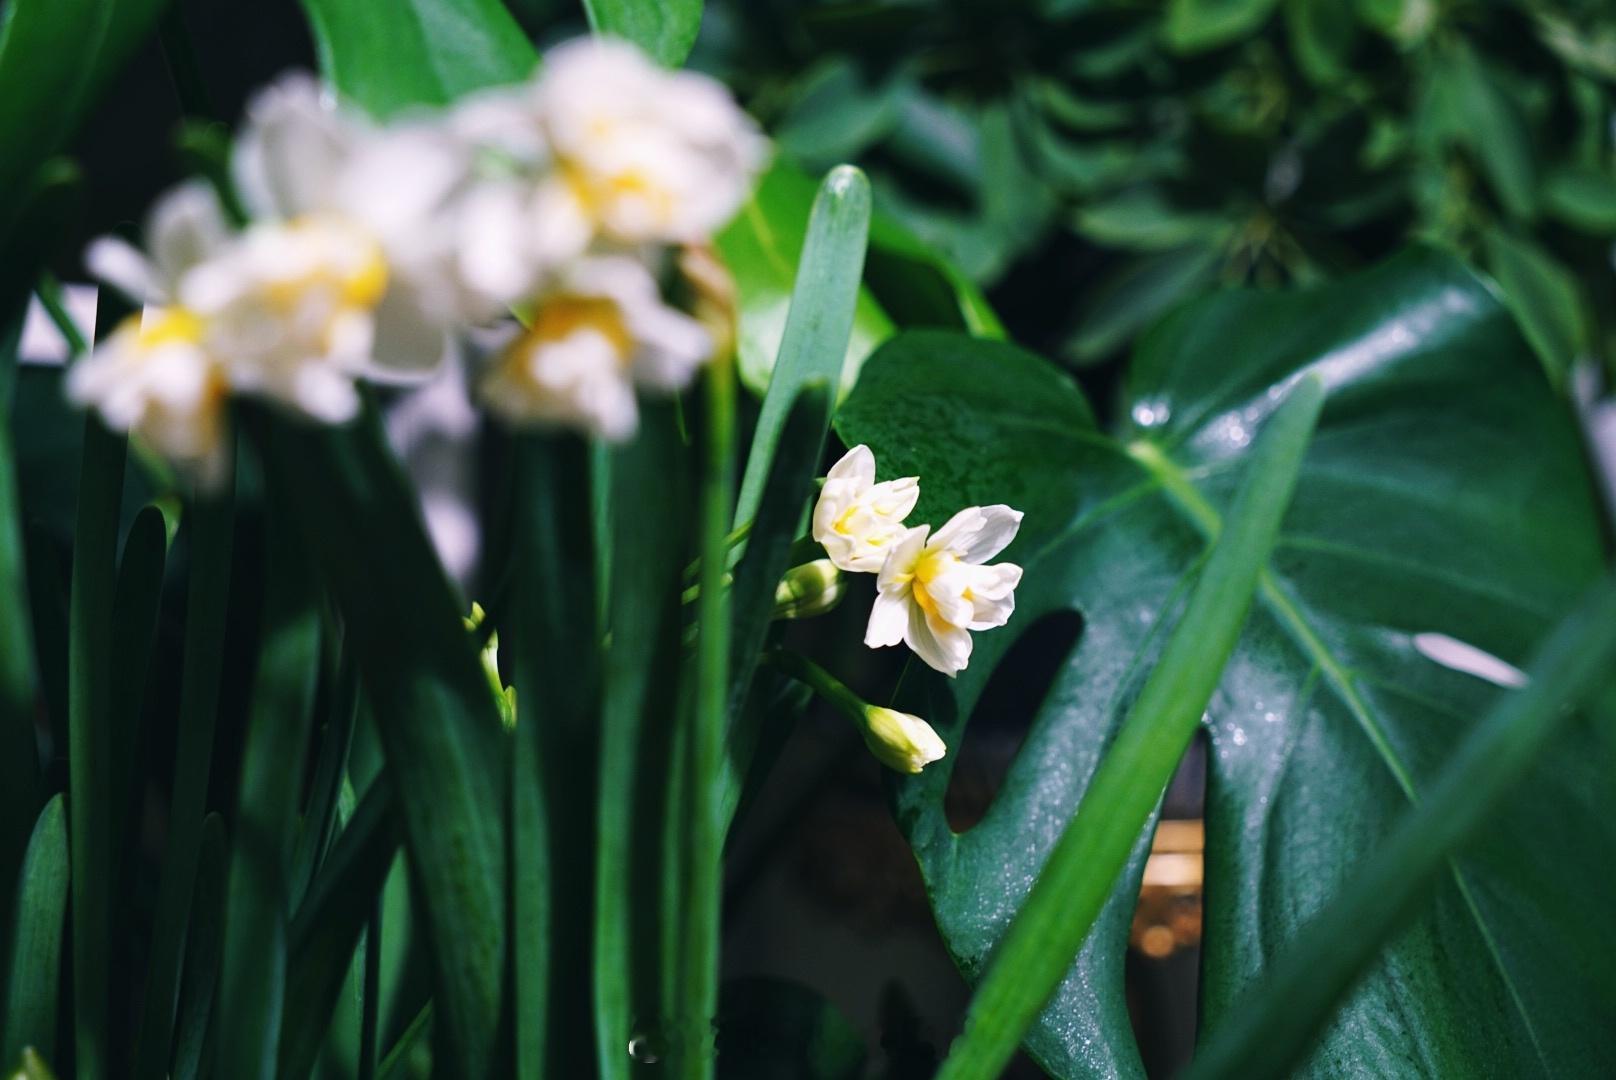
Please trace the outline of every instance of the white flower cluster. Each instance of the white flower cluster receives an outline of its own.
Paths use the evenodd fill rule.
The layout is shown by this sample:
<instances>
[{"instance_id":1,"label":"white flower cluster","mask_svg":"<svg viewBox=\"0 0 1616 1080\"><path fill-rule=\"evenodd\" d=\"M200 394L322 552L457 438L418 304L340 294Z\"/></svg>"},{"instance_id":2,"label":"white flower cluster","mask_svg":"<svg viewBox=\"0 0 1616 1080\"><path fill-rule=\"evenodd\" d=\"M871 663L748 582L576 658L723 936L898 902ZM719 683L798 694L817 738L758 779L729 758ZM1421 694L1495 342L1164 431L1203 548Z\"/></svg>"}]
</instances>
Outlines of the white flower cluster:
<instances>
[{"instance_id":1,"label":"white flower cluster","mask_svg":"<svg viewBox=\"0 0 1616 1080\"><path fill-rule=\"evenodd\" d=\"M408 380L435 370L459 332L521 312L525 325L483 371L479 394L491 410L511 422L562 424L615 440L636 430L635 386L670 392L685 385L716 348L713 330L664 299L662 285L676 247L701 244L739 209L766 159L767 143L722 86L698 74L662 71L629 44L595 38L552 49L532 82L476 94L448 109L380 125L343 109L309 76L286 77L254 99L234 149L231 177L250 220L237 227L210 185L189 182L160 199L147 224L144 253L118 239L99 239L86 255L92 271L145 307L70 371L69 394L207 482L225 468L227 399L234 393L265 397L321 422L344 422L359 409L354 379Z\"/></svg>"},{"instance_id":2,"label":"white flower cluster","mask_svg":"<svg viewBox=\"0 0 1616 1080\"><path fill-rule=\"evenodd\" d=\"M1003 504L961 510L933 534L929 526L905 527L903 522L919 500L918 477L875 483L875 457L866 445L852 448L828 473L813 514L812 534L836 566L848 572L877 572L877 595L866 630L865 643L872 648L906 643L927 665L951 677L967 667L973 647L971 633L1005 625L1014 610L1014 591L1022 577L1022 567L1009 563L987 564L1016 537L1023 514Z\"/></svg>"}]
</instances>

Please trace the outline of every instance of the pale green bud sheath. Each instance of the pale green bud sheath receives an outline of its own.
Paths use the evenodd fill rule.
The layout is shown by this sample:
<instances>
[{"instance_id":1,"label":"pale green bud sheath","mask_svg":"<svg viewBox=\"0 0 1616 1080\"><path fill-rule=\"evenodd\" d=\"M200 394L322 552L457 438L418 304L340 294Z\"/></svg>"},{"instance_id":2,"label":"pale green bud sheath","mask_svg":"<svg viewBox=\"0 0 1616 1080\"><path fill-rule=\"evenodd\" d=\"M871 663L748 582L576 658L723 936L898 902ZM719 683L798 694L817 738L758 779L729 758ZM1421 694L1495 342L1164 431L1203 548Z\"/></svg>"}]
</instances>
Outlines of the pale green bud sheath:
<instances>
[{"instance_id":1,"label":"pale green bud sheath","mask_svg":"<svg viewBox=\"0 0 1616 1080\"><path fill-rule=\"evenodd\" d=\"M799 619L824 614L837 606L846 592L846 583L841 572L830 559L824 557L789 569L776 588L773 613L773 619Z\"/></svg>"},{"instance_id":2,"label":"pale green bud sheath","mask_svg":"<svg viewBox=\"0 0 1616 1080\"><path fill-rule=\"evenodd\" d=\"M767 658L783 671L807 685L854 720L867 746L878 761L895 771L917 775L929 764L944 757L947 751L946 745L930 726L920 717L865 702L827 671L800 655L782 650L767 654Z\"/></svg>"}]
</instances>

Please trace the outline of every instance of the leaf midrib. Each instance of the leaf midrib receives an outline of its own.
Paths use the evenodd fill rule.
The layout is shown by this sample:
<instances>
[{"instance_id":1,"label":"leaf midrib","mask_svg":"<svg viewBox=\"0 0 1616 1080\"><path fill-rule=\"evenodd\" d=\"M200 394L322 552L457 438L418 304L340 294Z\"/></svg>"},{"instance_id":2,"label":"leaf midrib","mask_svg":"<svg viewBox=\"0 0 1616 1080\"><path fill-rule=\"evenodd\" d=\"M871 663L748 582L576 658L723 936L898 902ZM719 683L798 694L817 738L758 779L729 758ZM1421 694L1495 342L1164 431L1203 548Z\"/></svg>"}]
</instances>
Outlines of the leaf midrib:
<instances>
[{"instance_id":1,"label":"leaf midrib","mask_svg":"<svg viewBox=\"0 0 1616 1080\"><path fill-rule=\"evenodd\" d=\"M1410 770L1394 750L1382 725L1357 690L1350 670L1333 654L1297 604L1284 589L1270 567L1262 569L1258 594L1316 667L1332 685L1412 806L1419 801ZM1170 503L1210 541L1222 528L1222 516L1194 483L1189 471L1178 465L1160 447L1143 439L1125 445L1128 455L1161 483ZM1461 897L1499 975L1546 1076L1553 1073L1521 993L1503 960L1493 933L1479 909L1464 874L1452 858L1448 864Z\"/></svg>"}]
</instances>

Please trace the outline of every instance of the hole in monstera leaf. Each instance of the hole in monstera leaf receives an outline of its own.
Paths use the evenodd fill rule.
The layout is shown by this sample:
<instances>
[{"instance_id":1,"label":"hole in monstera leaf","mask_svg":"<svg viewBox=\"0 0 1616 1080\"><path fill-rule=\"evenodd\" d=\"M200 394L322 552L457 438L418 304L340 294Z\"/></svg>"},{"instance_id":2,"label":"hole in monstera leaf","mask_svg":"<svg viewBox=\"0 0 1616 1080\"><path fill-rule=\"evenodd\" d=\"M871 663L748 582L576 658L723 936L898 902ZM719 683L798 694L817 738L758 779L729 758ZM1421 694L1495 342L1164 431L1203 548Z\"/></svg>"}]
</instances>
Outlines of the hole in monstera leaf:
<instances>
[{"instance_id":1,"label":"hole in monstera leaf","mask_svg":"<svg viewBox=\"0 0 1616 1080\"><path fill-rule=\"evenodd\" d=\"M1083 618L1076 610L1049 612L1022 629L1018 638L998 662L965 727L945 799L945 810L951 829L963 832L980 821L997 793L1049 689L1082 633Z\"/></svg>"}]
</instances>

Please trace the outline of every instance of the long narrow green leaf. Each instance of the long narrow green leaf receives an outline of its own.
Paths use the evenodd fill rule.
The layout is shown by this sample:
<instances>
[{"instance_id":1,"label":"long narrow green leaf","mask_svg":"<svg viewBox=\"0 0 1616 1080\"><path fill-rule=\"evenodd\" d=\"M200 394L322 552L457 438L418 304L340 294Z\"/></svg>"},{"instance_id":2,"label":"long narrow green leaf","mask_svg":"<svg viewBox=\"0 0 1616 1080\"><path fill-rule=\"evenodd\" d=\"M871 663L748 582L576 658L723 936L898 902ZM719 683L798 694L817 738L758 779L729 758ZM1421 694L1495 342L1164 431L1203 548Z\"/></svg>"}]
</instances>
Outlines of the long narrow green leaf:
<instances>
[{"instance_id":1,"label":"long narrow green leaf","mask_svg":"<svg viewBox=\"0 0 1616 1080\"><path fill-rule=\"evenodd\" d=\"M610 537L612 541L608 627L612 642L604 660L594 926L597 1071L606 1080L620 1080L630 1072L629 1041L640 1033L634 1023L654 1025L660 1020L661 989L646 972L656 973L661 955L660 941L673 927L662 923L659 906L661 861L645 854L662 848L646 838L662 835L666 791L673 773L670 732L679 658L679 596L687 509L685 455L670 406L649 403L637 439L616 451L611 460Z\"/></svg>"},{"instance_id":2,"label":"long narrow green leaf","mask_svg":"<svg viewBox=\"0 0 1616 1080\"><path fill-rule=\"evenodd\" d=\"M674 1044L673 1073L695 1080L710 1080L714 1073L713 1021L717 1013L720 917L724 832L720 785L730 704L731 596L724 586L728 547L727 539L734 503L736 382L733 359L723 356L708 366L704 379L703 448L698 535L700 561L694 699L687 736L686 797L687 886L681 937L681 1002L685 1009Z\"/></svg>"},{"instance_id":3,"label":"long narrow green leaf","mask_svg":"<svg viewBox=\"0 0 1616 1080\"><path fill-rule=\"evenodd\" d=\"M330 695L329 716L321 737L320 750L309 798L294 850L291 897L294 908L301 903L316 870L328 851L337 826L337 810L360 703L358 671L345 653L339 653L336 665L334 692Z\"/></svg>"},{"instance_id":4,"label":"long narrow green leaf","mask_svg":"<svg viewBox=\"0 0 1616 1080\"><path fill-rule=\"evenodd\" d=\"M971 1002L964 1029L938 1074L939 1080L988 1080L1000 1074L1027 1030L1072 963L1191 739L1237 642L1289 502L1297 474L1323 401L1322 382L1310 375L1297 383L1263 430L1227 525L1213 543L1207 564L1160 659L1123 722L1113 744L995 954Z\"/></svg>"},{"instance_id":5,"label":"long narrow green leaf","mask_svg":"<svg viewBox=\"0 0 1616 1080\"><path fill-rule=\"evenodd\" d=\"M0 1062L15 1062L25 1046L33 1046L48 1058L55 1056L62 945L70 877L67 829L62 795L57 794L44 806L34 827L15 886L15 912L10 943L10 966L0 1007Z\"/></svg>"},{"instance_id":6,"label":"long narrow green leaf","mask_svg":"<svg viewBox=\"0 0 1616 1080\"><path fill-rule=\"evenodd\" d=\"M111 785L107 793L115 814L123 824L117 829L122 847L138 814L133 804L138 770L142 709L156 633L168 549L177 523L178 506L151 504L140 510L126 539L116 582L112 647L113 685L119 688L110 723L113 744Z\"/></svg>"},{"instance_id":7,"label":"long narrow green leaf","mask_svg":"<svg viewBox=\"0 0 1616 1080\"><path fill-rule=\"evenodd\" d=\"M271 516L268 525L264 630L243 754L235 838L228 876L224 945L218 1011L218 1073L225 1076L262 1080L274 1077L285 993L289 912L289 865L297 812L297 784L287 782L301 773L311 722L319 659L320 616L310 572L286 522Z\"/></svg>"},{"instance_id":8,"label":"long narrow green leaf","mask_svg":"<svg viewBox=\"0 0 1616 1080\"><path fill-rule=\"evenodd\" d=\"M191 917L186 937L184 967L175 1032L171 1075L174 1080L190 1080L210 1074L212 1019L221 966L228 862L228 850L222 816L212 812L203 821L194 896L190 907Z\"/></svg>"},{"instance_id":9,"label":"long narrow green leaf","mask_svg":"<svg viewBox=\"0 0 1616 1080\"><path fill-rule=\"evenodd\" d=\"M591 920L592 898L588 889L553 885L572 868L592 866L597 792L599 632L587 443L573 436L532 436L516 440L514 583L516 601L511 635L518 711L512 802L517 1074L524 1077L586 1073L595 1047L589 1032L593 958L588 937L577 930Z\"/></svg>"},{"instance_id":10,"label":"long narrow green leaf","mask_svg":"<svg viewBox=\"0 0 1616 1080\"><path fill-rule=\"evenodd\" d=\"M661 64L676 68L688 55L698 35L703 11L703 0L584 0L584 7L591 27L595 32L623 38L641 47Z\"/></svg>"},{"instance_id":11,"label":"long narrow green leaf","mask_svg":"<svg viewBox=\"0 0 1616 1080\"><path fill-rule=\"evenodd\" d=\"M196 889L222 673L235 521L232 472L224 488L194 505L190 517L190 566L187 595L174 781L169 808L167 841L160 880L141 1023L136 1043L135 1074L141 1080L161 1079L170 1064L176 1003L191 905Z\"/></svg>"},{"instance_id":12,"label":"long narrow green leaf","mask_svg":"<svg viewBox=\"0 0 1616 1080\"><path fill-rule=\"evenodd\" d=\"M42 169L27 203L22 225L7 238L0 253L0 640L6 643L0 654L0 882L9 881L23 855L38 810L39 760L34 728L36 699L35 652L29 609L20 504L11 434L11 415L17 344L34 279L83 203L83 182L75 168L57 161ZM11 898L7 890L0 890L0 926L5 924Z\"/></svg>"},{"instance_id":13,"label":"long narrow green leaf","mask_svg":"<svg viewBox=\"0 0 1616 1080\"><path fill-rule=\"evenodd\" d=\"M838 387L845 351L851 334L868 237L871 208L870 187L862 172L851 166L838 166L827 174L814 201L779 353L748 452L735 519L737 525L751 520L756 512L787 414L803 385L816 380Z\"/></svg>"},{"instance_id":14,"label":"long narrow green leaf","mask_svg":"<svg viewBox=\"0 0 1616 1080\"><path fill-rule=\"evenodd\" d=\"M439 1053L470 1078L502 1070L500 1028L507 1023L506 791L508 743L456 597L427 538L413 494L388 448L373 412L341 430L313 428L269 415L257 416L278 511L296 518L343 622L345 637L361 672L394 789L410 795L397 804L412 866L426 910L438 992L435 1040Z\"/></svg>"},{"instance_id":15,"label":"long narrow green leaf","mask_svg":"<svg viewBox=\"0 0 1616 1080\"><path fill-rule=\"evenodd\" d=\"M96 1080L110 1071L108 1036L111 956L110 895L115 859L112 842L112 808L108 798L111 769L110 709L112 624L119 509L127 444L92 416L85 423L73 557L69 626L69 784L73 871L72 896L76 1068L78 1076Z\"/></svg>"},{"instance_id":16,"label":"long narrow green leaf","mask_svg":"<svg viewBox=\"0 0 1616 1080\"><path fill-rule=\"evenodd\" d=\"M378 1080L389 1080L408 1075L411 1059L416 1051L430 1035L433 1025L433 1004L429 1001L409 1024L378 1066Z\"/></svg>"},{"instance_id":17,"label":"long narrow green leaf","mask_svg":"<svg viewBox=\"0 0 1616 1080\"><path fill-rule=\"evenodd\" d=\"M1528 773L1542 750L1575 714L1574 709L1616 683L1616 577L1598 584L1553 631L1529 668L1528 688L1505 695L1468 735L1422 797L1334 901L1306 927L1241 1007L1228 1010L1226 1021L1195 1060L1187 1076L1200 1080L1217 1077L1284 1077L1328 1022L1332 1008L1345 996L1395 932L1413 918L1457 856Z\"/></svg>"},{"instance_id":18,"label":"long narrow green leaf","mask_svg":"<svg viewBox=\"0 0 1616 1080\"><path fill-rule=\"evenodd\" d=\"M736 809L758 741L760 724L768 718L762 711L744 708L770 623L776 587L787 567L788 557L802 518L802 507L813 491L812 481L819 463L830 416L832 390L826 382L809 382L800 390L782 429L777 451L742 559L736 567L733 588L734 618L728 707L730 712L726 766L719 779L720 820L727 823Z\"/></svg>"},{"instance_id":19,"label":"long narrow green leaf","mask_svg":"<svg viewBox=\"0 0 1616 1080\"><path fill-rule=\"evenodd\" d=\"M282 1078L306 1077L319 1052L327 1026L350 971L350 963L371 914L375 898L380 896L401 840L389 782L383 774L370 786L334 843L326 861L311 884L304 902L297 909L289 930L289 961L279 1071Z\"/></svg>"}]
</instances>

